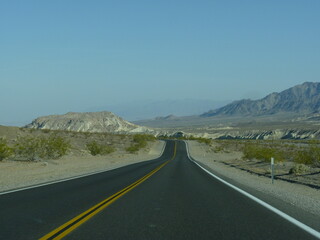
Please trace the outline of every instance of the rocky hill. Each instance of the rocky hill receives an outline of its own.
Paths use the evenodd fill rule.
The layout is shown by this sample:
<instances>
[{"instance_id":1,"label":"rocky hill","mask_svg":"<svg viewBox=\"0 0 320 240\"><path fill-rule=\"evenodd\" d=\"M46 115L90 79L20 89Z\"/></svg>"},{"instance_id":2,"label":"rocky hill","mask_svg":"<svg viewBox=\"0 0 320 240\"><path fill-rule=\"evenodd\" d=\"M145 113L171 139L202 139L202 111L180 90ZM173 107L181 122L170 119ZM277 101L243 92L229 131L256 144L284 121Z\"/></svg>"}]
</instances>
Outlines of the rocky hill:
<instances>
[{"instance_id":1,"label":"rocky hill","mask_svg":"<svg viewBox=\"0 0 320 240\"><path fill-rule=\"evenodd\" d=\"M320 109L320 83L316 82L306 82L304 83L293 87L283 91L279 93L272 93L261 99L257 100L244 99L242 100L236 101L225 106L215 110L211 110L201 115L201 117L226 116L258 116L271 115L281 113L310 114L314 113L318 113Z\"/></svg>"},{"instance_id":2,"label":"rocky hill","mask_svg":"<svg viewBox=\"0 0 320 240\"><path fill-rule=\"evenodd\" d=\"M34 120L29 124L24 127L29 128L41 129L60 130L65 130L79 132L103 132L116 133L139 132L147 132L151 131L150 129L136 125L125 120L114 114L110 112L94 112L80 113L70 112L66 114L62 115L52 115L48 116L40 117Z\"/></svg>"}]
</instances>

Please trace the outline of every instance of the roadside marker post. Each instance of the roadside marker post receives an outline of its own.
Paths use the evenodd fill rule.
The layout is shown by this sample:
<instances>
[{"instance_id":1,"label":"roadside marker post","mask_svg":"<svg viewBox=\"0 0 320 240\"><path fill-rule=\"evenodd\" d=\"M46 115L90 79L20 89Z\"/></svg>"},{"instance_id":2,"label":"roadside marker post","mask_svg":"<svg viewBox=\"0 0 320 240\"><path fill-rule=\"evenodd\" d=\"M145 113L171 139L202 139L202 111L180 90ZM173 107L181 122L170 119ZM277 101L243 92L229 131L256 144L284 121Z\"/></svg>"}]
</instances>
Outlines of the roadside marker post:
<instances>
[{"instance_id":1,"label":"roadside marker post","mask_svg":"<svg viewBox=\"0 0 320 240\"><path fill-rule=\"evenodd\" d=\"M272 184L274 184L274 159L275 158L271 157L271 174Z\"/></svg>"}]
</instances>

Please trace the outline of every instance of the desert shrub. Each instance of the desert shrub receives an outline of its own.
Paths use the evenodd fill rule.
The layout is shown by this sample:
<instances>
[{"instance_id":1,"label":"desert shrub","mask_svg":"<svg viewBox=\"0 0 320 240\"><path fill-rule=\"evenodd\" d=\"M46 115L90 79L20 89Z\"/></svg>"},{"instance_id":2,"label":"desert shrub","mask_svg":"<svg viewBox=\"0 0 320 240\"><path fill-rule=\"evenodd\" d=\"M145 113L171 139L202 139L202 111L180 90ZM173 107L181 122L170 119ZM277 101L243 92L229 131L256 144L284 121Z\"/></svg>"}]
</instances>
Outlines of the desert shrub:
<instances>
[{"instance_id":1,"label":"desert shrub","mask_svg":"<svg viewBox=\"0 0 320 240\"><path fill-rule=\"evenodd\" d=\"M4 160L5 158L10 157L13 153L13 149L11 148L7 145L7 141L4 139L0 138L0 161Z\"/></svg>"},{"instance_id":2,"label":"desert shrub","mask_svg":"<svg viewBox=\"0 0 320 240\"><path fill-rule=\"evenodd\" d=\"M121 140L124 140L126 137L126 135L122 134L120 134L118 135Z\"/></svg>"},{"instance_id":3,"label":"desert shrub","mask_svg":"<svg viewBox=\"0 0 320 240\"><path fill-rule=\"evenodd\" d=\"M312 163L314 166L319 167L320 165L320 146L319 148L317 144L313 144L315 145L311 145L310 150L313 160Z\"/></svg>"},{"instance_id":4,"label":"desert shrub","mask_svg":"<svg viewBox=\"0 0 320 240\"><path fill-rule=\"evenodd\" d=\"M14 149L15 151L16 156L18 156L24 158L25 160L34 161L40 159L40 156L44 154L42 154L43 150L43 146L42 148L43 142L42 140L43 139L26 136L24 137L22 137L18 138L17 142Z\"/></svg>"},{"instance_id":5,"label":"desert shrub","mask_svg":"<svg viewBox=\"0 0 320 240\"><path fill-rule=\"evenodd\" d=\"M82 132L82 134L85 138L89 138L89 137L93 136L94 133L88 132Z\"/></svg>"},{"instance_id":6,"label":"desert shrub","mask_svg":"<svg viewBox=\"0 0 320 240\"><path fill-rule=\"evenodd\" d=\"M69 148L70 148L70 144L61 137L54 135L47 137L33 137L27 136L18 138L17 142L14 149L16 155L30 161L34 161L42 159L56 159L66 154Z\"/></svg>"},{"instance_id":7,"label":"desert shrub","mask_svg":"<svg viewBox=\"0 0 320 240\"><path fill-rule=\"evenodd\" d=\"M140 150L140 146L136 144L134 145L132 145L127 148L126 147L126 151L130 153L134 153Z\"/></svg>"},{"instance_id":8,"label":"desert shrub","mask_svg":"<svg viewBox=\"0 0 320 240\"><path fill-rule=\"evenodd\" d=\"M111 146L98 144L96 141L89 142L91 143L86 144L87 148L93 156L98 155L104 155L109 154L115 151L115 149Z\"/></svg>"},{"instance_id":9,"label":"desert shrub","mask_svg":"<svg viewBox=\"0 0 320 240\"><path fill-rule=\"evenodd\" d=\"M70 143L68 142L62 137L54 135L52 135L48 138L46 138L42 141L44 141L45 153L44 158L56 159L61 157L67 154L67 150L68 151L70 147Z\"/></svg>"},{"instance_id":10,"label":"desert shrub","mask_svg":"<svg viewBox=\"0 0 320 240\"><path fill-rule=\"evenodd\" d=\"M214 149L214 153L218 153L223 151L224 149L224 147L220 146L215 146Z\"/></svg>"},{"instance_id":11,"label":"desert shrub","mask_svg":"<svg viewBox=\"0 0 320 240\"><path fill-rule=\"evenodd\" d=\"M208 145L211 145L212 140L208 138L203 138L199 137L201 138L197 138L197 141L200 143L204 143Z\"/></svg>"},{"instance_id":12,"label":"desert shrub","mask_svg":"<svg viewBox=\"0 0 320 240\"><path fill-rule=\"evenodd\" d=\"M318 147L318 145L312 142L311 142L309 146L307 148L299 150L295 152L293 158L295 163L302 164L318 166L320 165L320 147Z\"/></svg>"},{"instance_id":13,"label":"desert shrub","mask_svg":"<svg viewBox=\"0 0 320 240\"><path fill-rule=\"evenodd\" d=\"M293 166L289 171L290 174L300 175L305 173L309 171L310 168L304 164L297 164Z\"/></svg>"},{"instance_id":14,"label":"desert shrub","mask_svg":"<svg viewBox=\"0 0 320 240\"><path fill-rule=\"evenodd\" d=\"M156 139L153 135L143 134L135 134L133 137L133 141L137 143L145 142L150 141L155 141Z\"/></svg>"},{"instance_id":15,"label":"desert shrub","mask_svg":"<svg viewBox=\"0 0 320 240\"><path fill-rule=\"evenodd\" d=\"M197 138L195 136L191 135L188 137L186 137L186 140L197 140Z\"/></svg>"},{"instance_id":16,"label":"desert shrub","mask_svg":"<svg viewBox=\"0 0 320 240\"><path fill-rule=\"evenodd\" d=\"M135 146L136 146L140 148L142 148L146 146L147 144L147 140L146 140L142 137L138 136L134 136L133 141Z\"/></svg>"},{"instance_id":17,"label":"desert shrub","mask_svg":"<svg viewBox=\"0 0 320 240\"><path fill-rule=\"evenodd\" d=\"M275 158L276 161L283 161L284 157L284 152L276 148L268 146L260 146L256 144L246 143L244 145L242 150L244 155L244 158L249 159L255 159L267 161L270 161L271 157Z\"/></svg>"},{"instance_id":18,"label":"desert shrub","mask_svg":"<svg viewBox=\"0 0 320 240\"><path fill-rule=\"evenodd\" d=\"M313 162L311 153L307 150L299 150L297 151L293 154L294 162L298 164L311 164Z\"/></svg>"},{"instance_id":19,"label":"desert shrub","mask_svg":"<svg viewBox=\"0 0 320 240\"><path fill-rule=\"evenodd\" d=\"M102 150L100 145L98 144L94 141L92 142L91 142L87 144L86 145L87 148L93 156L100 154Z\"/></svg>"},{"instance_id":20,"label":"desert shrub","mask_svg":"<svg viewBox=\"0 0 320 240\"><path fill-rule=\"evenodd\" d=\"M152 135L142 134L137 134L133 136L133 143L127 148L126 149L127 152L134 153L147 146L147 142L150 141L155 141L156 138Z\"/></svg>"}]
</instances>

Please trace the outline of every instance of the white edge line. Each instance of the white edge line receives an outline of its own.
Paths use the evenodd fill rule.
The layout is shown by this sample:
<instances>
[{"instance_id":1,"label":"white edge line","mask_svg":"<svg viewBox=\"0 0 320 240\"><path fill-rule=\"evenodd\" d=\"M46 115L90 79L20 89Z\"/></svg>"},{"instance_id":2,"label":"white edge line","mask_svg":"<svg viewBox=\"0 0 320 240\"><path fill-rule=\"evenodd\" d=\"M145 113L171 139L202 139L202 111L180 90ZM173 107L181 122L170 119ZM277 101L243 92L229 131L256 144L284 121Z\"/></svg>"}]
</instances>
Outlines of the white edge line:
<instances>
[{"instance_id":1,"label":"white edge line","mask_svg":"<svg viewBox=\"0 0 320 240\"><path fill-rule=\"evenodd\" d=\"M111 169L98 171L72 177L49 182L37 184L29 186L11 190L0 192L0 195L3 195L20 191L31 189L35 188L49 185L59 183L64 182L89 176L101 173L106 172L120 168L126 166L130 165L132 164L127 164L129 165L126 165L114 168ZM164 151L166 144L165 140L164 143L165 143L161 152L158 158L161 157ZM151 159L149 160L153 160L155 159ZM136 163L131 163L134 164Z\"/></svg>"},{"instance_id":2,"label":"white edge line","mask_svg":"<svg viewBox=\"0 0 320 240\"><path fill-rule=\"evenodd\" d=\"M158 140L165 143L164 144L161 152L159 156L160 157L163 155L167 142L163 140Z\"/></svg>"},{"instance_id":3,"label":"white edge line","mask_svg":"<svg viewBox=\"0 0 320 240\"><path fill-rule=\"evenodd\" d=\"M199 167L213 177L242 194L261 205L280 216L281 217L292 223L301 229L302 229L307 232L319 239L320 239L320 232L319 232L312 228L299 221L267 203L254 196L243 190L231 184L212 173L203 167L198 163L191 158L189 151L189 147L188 142L184 141L186 145L187 153L189 160L196 164Z\"/></svg>"}]
</instances>

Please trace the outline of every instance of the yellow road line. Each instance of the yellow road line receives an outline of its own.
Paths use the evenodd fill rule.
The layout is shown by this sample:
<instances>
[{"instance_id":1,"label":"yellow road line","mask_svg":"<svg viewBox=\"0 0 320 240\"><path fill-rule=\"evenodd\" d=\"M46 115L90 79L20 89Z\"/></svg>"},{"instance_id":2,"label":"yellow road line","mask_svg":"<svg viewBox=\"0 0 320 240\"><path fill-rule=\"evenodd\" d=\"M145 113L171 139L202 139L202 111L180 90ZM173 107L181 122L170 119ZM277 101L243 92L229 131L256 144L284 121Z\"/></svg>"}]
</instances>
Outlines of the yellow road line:
<instances>
[{"instance_id":1,"label":"yellow road line","mask_svg":"<svg viewBox=\"0 0 320 240\"><path fill-rule=\"evenodd\" d=\"M176 144L175 142L174 150L174 154L172 158L159 166L149 173L135 182L116 193L104 200L87 210L56 229L39 239L40 240L57 240L61 239L78 227L82 224L87 221L95 215L100 212L112 203L139 185L150 177L171 161L175 158L176 154Z\"/></svg>"}]
</instances>

